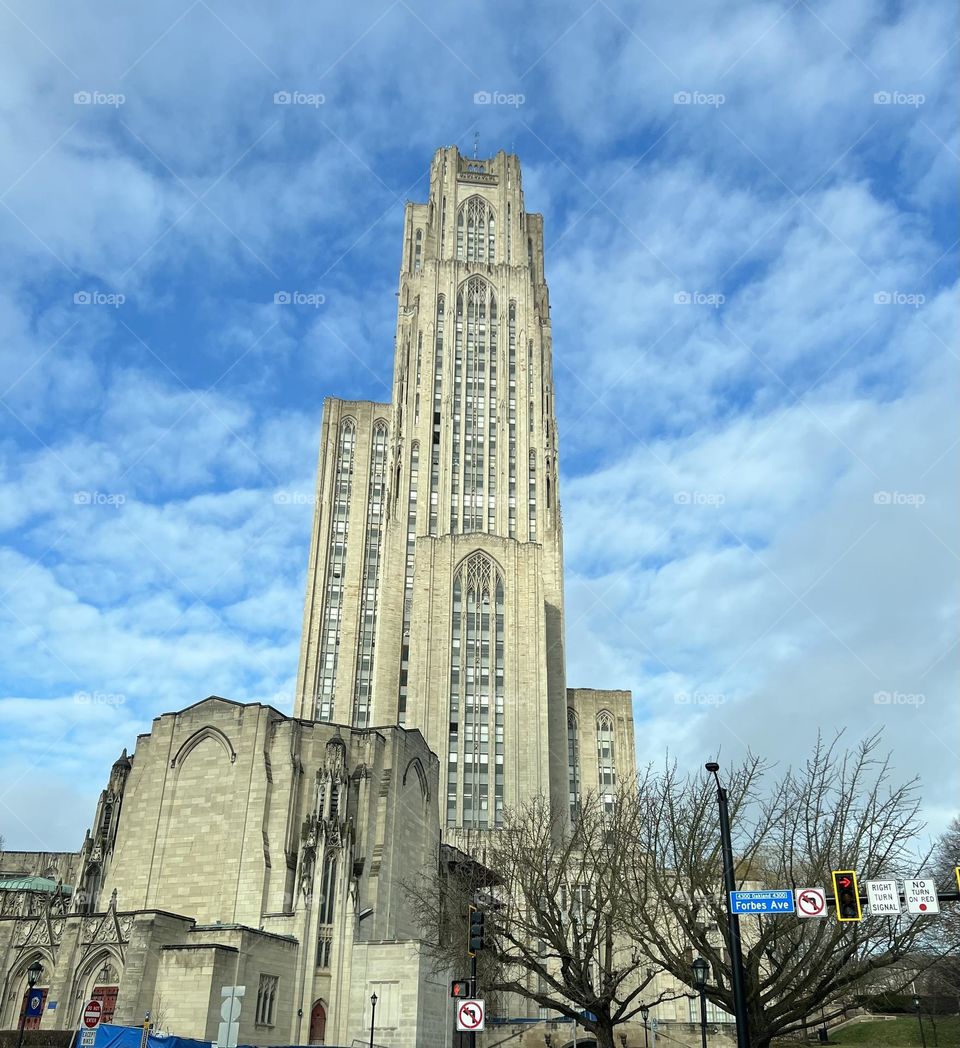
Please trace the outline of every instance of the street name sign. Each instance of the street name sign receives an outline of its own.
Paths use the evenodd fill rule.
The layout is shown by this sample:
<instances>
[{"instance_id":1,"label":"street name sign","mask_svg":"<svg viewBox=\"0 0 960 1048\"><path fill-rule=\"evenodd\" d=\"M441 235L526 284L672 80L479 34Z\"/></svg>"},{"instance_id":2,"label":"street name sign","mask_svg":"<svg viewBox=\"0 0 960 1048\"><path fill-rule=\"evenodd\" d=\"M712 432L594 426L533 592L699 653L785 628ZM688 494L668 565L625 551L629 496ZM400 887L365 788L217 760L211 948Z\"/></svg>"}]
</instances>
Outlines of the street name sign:
<instances>
[{"instance_id":1,"label":"street name sign","mask_svg":"<svg viewBox=\"0 0 960 1048\"><path fill-rule=\"evenodd\" d=\"M865 883L869 908L871 916L882 915L895 915L901 912L900 894L897 880L871 880Z\"/></svg>"},{"instance_id":2,"label":"street name sign","mask_svg":"<svg viewBox=\"0 0 960 1048\"><path fill-rule=\"evenodd\" d=\"M916 914L938 914L940 910L935 881L931 879L904 880L904 893L908 912Z\"/></svg>"},{"instance_id":3,"label":"street name sign","mask_svg":"<svg viewBox=\"0 0 960 1048\"><path fill-rule=\"evenodd\" d=\"M825 888L821 887L795 889L795 896L796 912L798 917L803 918L825 917L827 913Z\"/></svg>"},{"instance_id":4,"label":"street name sign","mask_svg":"<svg viewBox=\"0 0 960 1048\"><path fill-rule=\"evenodd\" d=\"M456 1009L456 1031L461 1032L478 1032L484 1030L485 1014L485 999L465 999L457 1002Z\"/></svg>"},{"instance_id":5,"label":"street name sign","mask_svg":"<svg viewBox=\"0 0 960 1048\"><path fill-rule=\"evenodd\" d=\"M731 913L736 914L760 914L793 913L795 909L794 894L791 889L777 889L773 890L743 890L730 892Z\"/></svg>"}]
</instances>

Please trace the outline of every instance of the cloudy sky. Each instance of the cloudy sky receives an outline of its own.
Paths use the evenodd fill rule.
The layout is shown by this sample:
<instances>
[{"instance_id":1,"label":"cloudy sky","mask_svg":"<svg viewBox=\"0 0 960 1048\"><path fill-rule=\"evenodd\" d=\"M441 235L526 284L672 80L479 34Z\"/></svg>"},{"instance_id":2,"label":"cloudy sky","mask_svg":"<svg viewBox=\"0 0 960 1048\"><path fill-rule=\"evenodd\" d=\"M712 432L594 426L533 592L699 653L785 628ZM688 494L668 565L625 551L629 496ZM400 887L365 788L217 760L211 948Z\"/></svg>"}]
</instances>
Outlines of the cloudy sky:
<instances>
[{"instance_id":1,"label":"cloudy sky","mask_svg":"<svg viewBox=\"0 0 960 1048\"><path fill-rule=\"evenodd\" d=\"M957 25L948 0L909 5L851 0L707 3L604 0L508 5L369 0L350 5L172 0L146 5L3 0L0 168L0 630L0 833L12 849L78 848L112 761L156 716L212 694L292 708L322 398L388 398L403 201L426 199L429 158L441 144L521 154L528 209L545 214L563 474L569 684L633 689L639 759L734 760L749 747L785 764L804 758L818 731L848 726L853 738L882 727L903 779L919 773L932 829L956 810L958 793L956 196L959 141L950 95L957 78ZM280 289L323 298L323 304L273 304Z\"/></svg>"}]
</instances>

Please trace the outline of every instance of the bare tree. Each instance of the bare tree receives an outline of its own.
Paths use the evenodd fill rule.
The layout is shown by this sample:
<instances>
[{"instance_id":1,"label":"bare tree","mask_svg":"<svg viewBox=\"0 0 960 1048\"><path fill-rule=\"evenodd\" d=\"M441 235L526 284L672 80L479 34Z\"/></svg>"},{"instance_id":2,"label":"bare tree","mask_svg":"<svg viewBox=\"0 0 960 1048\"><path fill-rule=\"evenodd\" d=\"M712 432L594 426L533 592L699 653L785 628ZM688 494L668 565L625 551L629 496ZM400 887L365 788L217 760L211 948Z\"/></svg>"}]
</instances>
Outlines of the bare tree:
<instances>
[{"instance_id":1,"label":"bare tree","mask_svg":"<svg viewBox=\"0 0 960 1048\"><path fill-rule=\"evenodd\" d=\"M800 888L829 885L832 869L855 869L864 877L916 876L927 860L913 851L921 829L916 781L895 785L889 758L878 754L879 737L873 736L848 753L837 736L831 744L820 741L804 766L769 782L771 768L753 756L726 773L734 836L738 887ZM661 964L679 980L690 983L693 954L700 954L711 966L708 998L730 1013L734 1007L715 787L704 775L682 776L670 765L662 774L646 776L637 793L635 862L624 864L634 879L629 929L652 961ZM741 917L747 1005L753 1047L766 1048L774 1037L804 1029L812 1021L835 1018L870 973L891 966L907 955L923 932L926 918L865 916L862 922L841 923L831 914L824 918L800 919L794 915Z\"/></svg>"},{"instance_id":2,"label":"bare tree","mask_svg":"<svg viewBox=\"0 0 960 1048\"><path fill-rule=\"evenodd\" d=\"M620 802L607 812L596 798L586 797L574 827L542 798L506 815L504 828L488 835L480 861L447 848L441 871L407 887L425 928L438 966L466 976L467 909L477 903L485 913L485 948L478 953L478 984L485 997L495 997L503 1009L517 996L578 1022L595 1035L599 1048L614 1048L614 1028L636 1016L642 1006L658 1003L647 990L660 968L623 936L626 914L633 901L628 867L633 861L638 805ZM629 801L632 789L620 790Z\"/></svg>"}]
</instances>

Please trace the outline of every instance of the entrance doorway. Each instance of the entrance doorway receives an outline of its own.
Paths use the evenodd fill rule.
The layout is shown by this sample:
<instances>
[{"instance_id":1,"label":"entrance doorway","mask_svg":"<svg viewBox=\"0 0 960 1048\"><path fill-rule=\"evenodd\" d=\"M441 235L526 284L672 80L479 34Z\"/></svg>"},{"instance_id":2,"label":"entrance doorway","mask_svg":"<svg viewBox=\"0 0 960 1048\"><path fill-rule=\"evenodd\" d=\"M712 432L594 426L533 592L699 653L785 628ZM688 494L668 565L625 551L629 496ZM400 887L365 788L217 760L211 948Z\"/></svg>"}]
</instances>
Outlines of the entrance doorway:
<instances>
[{"instance_id":1,"label":"entrance doorway","mask_svg":"<svg viewBox=\"0 0 960 1048\"><path fill-rule=\"evenodd\" d=\"M314 1003L311 1013L309 1039L310 1045L323 1045L325 1042L325 1034L326 1014L324 1005L321 999Z\"/></svg>"}]
</instances>

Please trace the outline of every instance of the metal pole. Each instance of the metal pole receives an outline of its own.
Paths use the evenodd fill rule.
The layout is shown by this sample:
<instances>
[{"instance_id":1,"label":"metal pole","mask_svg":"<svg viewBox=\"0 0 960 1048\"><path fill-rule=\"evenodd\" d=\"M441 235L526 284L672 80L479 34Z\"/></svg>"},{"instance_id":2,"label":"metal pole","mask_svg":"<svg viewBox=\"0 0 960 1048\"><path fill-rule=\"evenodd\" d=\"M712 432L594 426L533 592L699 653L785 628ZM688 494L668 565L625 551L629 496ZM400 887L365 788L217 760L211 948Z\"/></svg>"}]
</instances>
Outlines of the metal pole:
<instances>
[{"instance_id":1,"label":"metal pole","mask_svg":"<svg viewBox=\"0 0 960 1048\"><path fill-rule=\"evenodd\" d=\"M919 1000L917 1003L917 1016L920 1029L922 1048L927 1048L920 1007Z\"/></svg>"},{"instance_id":2,"label":"metal pole","mask_svg":"<svg viewBox=\"0 0 960 1048\"><path fill-rule=\"evenodd\" d=\"M374 1038L375 1016L375 1012L377 1000L375 993L371 998L371 1020L370 1033L369 1048L374 1048Z\"/></svg>"},{"instance_id":3,"label":"metal pole","mask_svg":"<svg viewBox=\"0 0 960 1048\"><path fill-rule=\"evenodd\" d=\"M471 961L471 995L476 999L478 995L477 978L477 961L476 954L474 951ZM476 1048L476 1031L470 1031L469 1038L470 1048Z\"/></svg>"},{"instance_id":4,"label":"metal pole","mask_svg":"<svg viewBox=\"0 0 960 1048\"><path fill-rule=\"evenodd\" d=\"M644 1048L649 1048L648 1033L648 1029L647 1018L643 1018L644 1030Z\"/></svg>"},{"instance_id":5,"label":"metal pole","mask_svg":"<svg viewBox=\"0 0 960 1048\"><path fill-rule=\"evenodd\" d=\"M705 989L701 987L700 992L700 1005L701 1027L701 1032L702 1048L708 1048L707 1043L707 1021L706 1002Z\"/></svg>"},{"instance_id":6,"label":"metal pole","mask_svg":"<svg viewBox=\"0 0 960 1048\"><path fill-rule=\"evenodd\" d=\"M714 776L717 786L721 838L724 872L724 883L728 921L733 998L738 1048L750 1048L749 1018L748 1013L740 934L739 917L733 913L730 893L736 889L736 883L727 795L726 791L720 784L717 774L718 766L712 762L706 767Z\"/></svg>"},{"instance_id":7,"label":"metal pole","mask_svg":"<svg viewBox=\"0 0 960 1048\"><path fill-rule=\"evenodd\" d=\"M20 1018L17 1048L22 1048L27 1009L29 1000L29 996L26 1001L23 1002L23 1011ZM26 993L29 995L29 989Z\"/></svg>"}]
</instances>

